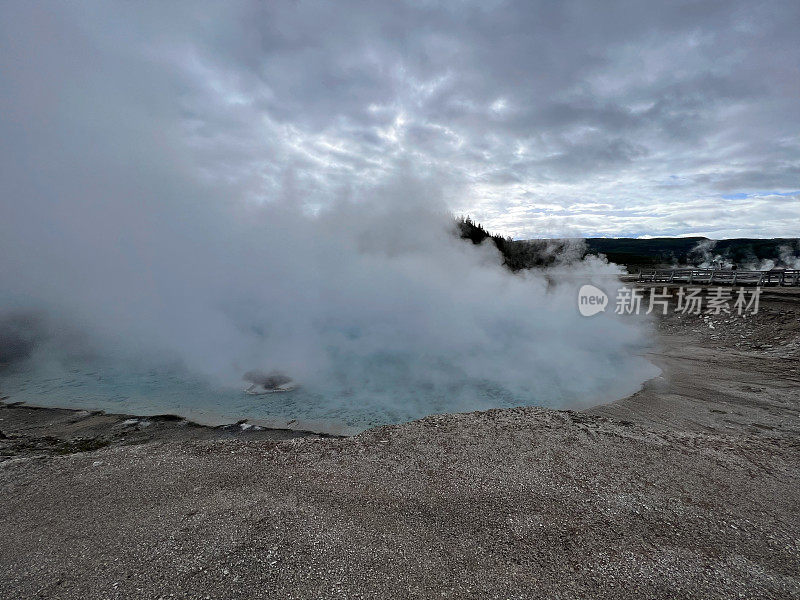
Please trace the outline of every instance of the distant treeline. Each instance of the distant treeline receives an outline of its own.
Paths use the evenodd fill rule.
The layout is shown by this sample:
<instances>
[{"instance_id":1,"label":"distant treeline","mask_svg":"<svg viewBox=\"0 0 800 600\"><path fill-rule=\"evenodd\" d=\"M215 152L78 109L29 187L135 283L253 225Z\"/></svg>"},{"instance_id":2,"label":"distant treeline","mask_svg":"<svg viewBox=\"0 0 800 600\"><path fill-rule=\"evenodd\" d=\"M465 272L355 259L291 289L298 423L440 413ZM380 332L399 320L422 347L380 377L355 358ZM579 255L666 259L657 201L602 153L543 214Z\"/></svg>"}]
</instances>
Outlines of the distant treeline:
<instances>
[{"instance_id":1,"label":"distant treeline","mask_svg":"<svg viewBox=\"0 0 800 600\"><path fill-rule=\"evenodd\" d=\"M587 253L586 243L581 239L550 239L515 241L510 238L495 234L490 234L484 227L468 217L459 217L456 221L457 229L462 239L469 239L474 244L480 244L489 239L499 251L503 257L504 265L513 271L517 271L522 269L548 267L557 264L564 264L582 259Z\"/></svg>"},{"instance_id":2,"label":"distant treeline","mask_svg":"<svg viewBox=\"0 0 800 600\"><path fill-rule=\"evenodd\" d=\"M489 239L503 256L504 264L513 271L523 269L564 264L581 259L588 255L604 255L611 262L635 268L684 265L710 266L713 262L724 268L735 265L741 268L766 269L783 266L797 268L800 255L800 238L782 238L762 239L748 238L713 240L704 237L660 238L639 239L631 238L541 239L515 241L510 238L488 232L484 227L467 216L456 218L457 231L461 238L480 244Z\"/></svg>"}]
</instances>

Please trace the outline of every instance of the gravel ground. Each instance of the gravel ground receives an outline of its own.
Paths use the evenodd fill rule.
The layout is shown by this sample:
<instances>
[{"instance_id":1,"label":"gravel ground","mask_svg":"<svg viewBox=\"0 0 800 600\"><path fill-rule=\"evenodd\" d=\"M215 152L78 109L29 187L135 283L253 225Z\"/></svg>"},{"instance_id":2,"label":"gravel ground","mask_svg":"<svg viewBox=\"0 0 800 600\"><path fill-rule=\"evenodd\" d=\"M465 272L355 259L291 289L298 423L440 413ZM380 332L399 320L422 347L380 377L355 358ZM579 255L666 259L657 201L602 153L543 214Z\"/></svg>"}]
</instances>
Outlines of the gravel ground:
<instances>
[{"instance_id":1,"label":"gravel ground","mask_svg":"<svg viewBox=\"0 0 800 600\"><path fill-rule=\"evenodd\" d=\"M465 598L800 598L800 429L797 360L782 358L797 342L797 321L781 320L798 307L795 297L767 303L757 335L767 339L772 311L787 333L777 354L751 335L744 343L711 338L701 316L692 325L671 316L660 323L660 344L651 357L665 372L633 397L585 412L525 408L433 417L403 425L374 429L348 439L321 438L298 432L252 432L242 427L212 430L169 422L143 427L115 418L88 431L79 422L99 416L68 414L20 418L22 407L3 408L6 458L0 465L0 511L5 532L0 537L0 598ZM97 449L58 445L77 436L84 438L108 441ZM36 438L35 428L61 442L21 448Z\"/></svg>"}]
</instances>

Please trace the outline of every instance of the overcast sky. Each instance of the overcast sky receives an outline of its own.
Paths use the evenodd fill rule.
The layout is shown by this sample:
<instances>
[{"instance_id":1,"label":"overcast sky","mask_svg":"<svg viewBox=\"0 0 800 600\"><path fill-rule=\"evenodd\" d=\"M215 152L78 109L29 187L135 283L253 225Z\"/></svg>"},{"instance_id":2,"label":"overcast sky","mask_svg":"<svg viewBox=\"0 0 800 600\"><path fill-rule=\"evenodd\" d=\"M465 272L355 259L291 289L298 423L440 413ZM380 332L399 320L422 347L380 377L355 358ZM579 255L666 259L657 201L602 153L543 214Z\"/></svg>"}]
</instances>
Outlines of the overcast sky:
<instances>
[{"instance_id":1,"label":"overcast sky","mask_svg":"<svg viewBox=\"0 0 800 600\"><path fill-rule=\"evenodd\" d=\"M402 171L423 179L431 194L443 195L453 212L471 215L494 231L516 237L698 235L720 237L800 236L800 2L641 2L481 2L337 2L103 3L4 3L2 19L2 88L7 149L28 144L28 123L65 118L91 101L92 88L80 88L83 80L104 88L103 123L125 122L125 99L151 102L164 128L179 130L200 177L231 182L256 203L290 195L313 211L336 197L355 195Z\"/></svg>"}]
</instances>

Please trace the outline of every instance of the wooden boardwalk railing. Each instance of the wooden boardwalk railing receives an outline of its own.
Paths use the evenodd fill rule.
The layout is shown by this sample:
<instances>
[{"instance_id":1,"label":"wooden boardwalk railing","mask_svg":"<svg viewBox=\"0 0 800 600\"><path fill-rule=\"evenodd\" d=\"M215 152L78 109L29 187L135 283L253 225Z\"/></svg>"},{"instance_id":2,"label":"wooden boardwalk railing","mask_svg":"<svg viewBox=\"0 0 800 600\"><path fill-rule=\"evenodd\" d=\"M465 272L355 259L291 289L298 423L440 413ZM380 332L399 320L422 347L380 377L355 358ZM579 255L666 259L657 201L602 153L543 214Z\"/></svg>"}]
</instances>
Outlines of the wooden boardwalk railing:
<instances>
[{"instance_id":1,"label":"wooden boardwalk railing","mask_svg":"<svg viewBox=\"0 0 800 600\"><path fill-rule=\"evenodd\" d=\"M724 285L789 286L795 286L800 285L800 269L792 269L764 271L727 270L713 269L679 268L675 269L661 270L656 269L640 270L638 280L644 282L706 284Z\"/></svg>"}]
</instances>

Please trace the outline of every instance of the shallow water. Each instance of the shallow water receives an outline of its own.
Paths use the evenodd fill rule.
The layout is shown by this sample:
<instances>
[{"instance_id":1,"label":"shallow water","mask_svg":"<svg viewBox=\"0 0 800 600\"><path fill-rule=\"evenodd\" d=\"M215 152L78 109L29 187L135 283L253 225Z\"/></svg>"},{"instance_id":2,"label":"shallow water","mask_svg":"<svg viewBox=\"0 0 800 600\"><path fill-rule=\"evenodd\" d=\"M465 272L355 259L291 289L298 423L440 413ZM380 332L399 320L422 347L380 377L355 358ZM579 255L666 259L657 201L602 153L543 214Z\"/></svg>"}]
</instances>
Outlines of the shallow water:
<instances>
[{"instance_id":1,"label":"shallow water","mask_svg":"<svg viewBox=\"0 0 800 600\"><path fill-rule=\"evenodd\" d=\"M21 401L32 405L84 409L136 415L175 414L198 422L212 425L235 422L242 419L272 427L301 429L338 434L352 434L374 426L406 422L432 414L532 405L566 408L587 404L587 398L544 398L531 394L514 393L497 385L479 381L465 381L461 385L436 388L408 385L386 387L374 384L371 389L351 390L329 386L322 390L305 384L290 392L261 395L244 394L245 383L240 387L220 387L178 369L166 368L133 368L116 363L51 361L18 365L0 372L0 396L7 396L10 402ZM635 392L644 378L635 378L628 388L616 390L617 398ZM589 401L594 404L610 401L615 397L598 397ZM645 379L657 373L648 371Z\"/></svg>"},{"instance_id":2,"label":"shallow water","mask_svg":"<svg viewBox=\"0 0 800 600\"><path fill-rule=\"evenodd\" d=\"M291 392L262 395L248 395L243 392L245 385L238 389L215 386L176 370L162 369L125 370L113 365L52 365L28 365L5 371L0 378L0 393L13 402L20 401L39 406L54 406L139 415L174 414L209 424L227 423L245 419L276 427L303 428L334 433L353 433L373 426L404 422L429 414L452 411L455 407L444 398L425 390L411 389L392 391L393 403L387 404L381 390L375 390L379 399L372 405L363 395L341 390L319 391L302 386ZM485 396L485 407L518 406L522 400L503 390L487 388L478 391Z\"/></svg>"}]
</instances>

